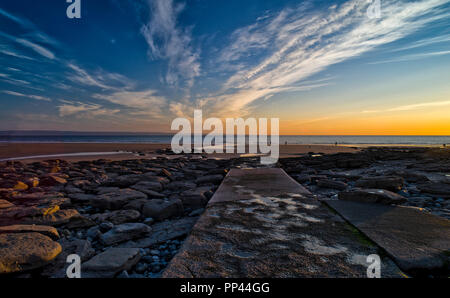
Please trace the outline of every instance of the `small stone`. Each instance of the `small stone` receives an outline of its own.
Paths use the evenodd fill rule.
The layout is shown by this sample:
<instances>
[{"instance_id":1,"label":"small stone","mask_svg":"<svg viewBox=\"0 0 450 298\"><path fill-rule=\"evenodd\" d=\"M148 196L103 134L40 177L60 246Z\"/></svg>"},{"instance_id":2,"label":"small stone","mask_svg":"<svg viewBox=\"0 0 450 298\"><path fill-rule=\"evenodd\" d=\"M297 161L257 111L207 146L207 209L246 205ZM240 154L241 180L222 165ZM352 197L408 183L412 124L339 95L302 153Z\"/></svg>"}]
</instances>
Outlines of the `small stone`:
<instances>
[{"instance_id":1,"label":"small stone","mask_svg":"<svg viewBox=\"0 0 450 298\"><path fill-rule=\"evenodd\" d=\"M151 249L149 253L152 255L156 255L156 256L160 254L160 251L158 250L153 249L152 251Z\"/></svg>"},{"instance_id":2,"label":"small stone","mask_svg":"<svg viewBox=\"0 0 450 298\"><path fill-rule=\"evenodd\" d=\"M189 215L190 217L197 216L201 215L204 211L205 210L204 208L200 208L200 209L193 210L193 211L189 213Z\"/></svg>"},{"instance_id":3,"label":"small stone","mask_svg":"<svg viewBox=\"0 0 450 298\"><path fill-rule=\"evenodd\" d=\"M151 225L154 223L154 219L151 217L149 217L144 220L144 224Z\"/></svg>"},{"instance_id":4,"label":"small stone","mask_svg":"<svg viewBox=\"0 0 450 298\"><path fill-rule=\"evenodd\" d=\"M137 264L137 265L135 269L136 272L141 274L145 272L147 269L148 268L146 264L144 263L141 263Z\"/></svg>"},{"instance_id":5,"label":"small stone","mask_svg":"<svg viewBox=\"0 0 450 298\"><path fill-rule=\"evenodd\" d=\"M128 272L124 270L125 271L123 271L116 277L119 278L129 278Z\"/></svg>"},{"instance_id":6,"label":"small stone","mask_svg":"<svg viewBox=\"0 0 450 298\"><path fill-rule=\"evenodd\" d=\"M100 231L99 227L95 226L87 230L86 235L86 236L92 240L96 240L101 235L101 231Z\"/></svg>"}]
</instances>

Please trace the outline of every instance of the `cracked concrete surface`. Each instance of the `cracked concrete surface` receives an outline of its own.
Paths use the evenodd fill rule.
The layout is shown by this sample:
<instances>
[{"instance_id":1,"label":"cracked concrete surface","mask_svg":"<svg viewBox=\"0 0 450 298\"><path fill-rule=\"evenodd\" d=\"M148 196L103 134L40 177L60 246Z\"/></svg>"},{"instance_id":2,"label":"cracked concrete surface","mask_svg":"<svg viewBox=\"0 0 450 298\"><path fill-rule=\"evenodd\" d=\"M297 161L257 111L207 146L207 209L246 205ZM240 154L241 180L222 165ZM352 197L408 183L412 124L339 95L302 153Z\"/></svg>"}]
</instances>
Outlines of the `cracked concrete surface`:
<instances>
[{"instance_id":1,"label":"cracked concrete surface","mask_svg":"<svg viewBox=\"0 0 450 298\"><path fill-rule=\"evenodd\" d=\"M366 239L344 220L318 201L305 189L293 180L282 169L254 169L250 170L231 170L205 211L196 224L181 249L163 273L163 277L282 277L367 277L366 257L371 254L380 254L378 247ZM382 256L381 272L382 277L401 277L402 274L396 265L386 256Z\"/></svg>"}]
</instances>

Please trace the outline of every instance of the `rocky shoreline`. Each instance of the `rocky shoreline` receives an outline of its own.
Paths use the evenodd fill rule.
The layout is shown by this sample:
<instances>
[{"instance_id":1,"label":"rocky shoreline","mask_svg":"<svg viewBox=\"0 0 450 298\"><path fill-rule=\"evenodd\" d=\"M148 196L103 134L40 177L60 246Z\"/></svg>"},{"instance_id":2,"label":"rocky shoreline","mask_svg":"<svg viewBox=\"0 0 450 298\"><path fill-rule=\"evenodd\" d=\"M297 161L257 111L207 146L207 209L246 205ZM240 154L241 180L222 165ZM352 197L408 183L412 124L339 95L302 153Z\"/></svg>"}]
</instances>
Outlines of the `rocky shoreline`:
<instances>
[{"instance_id":1,"label":"rocky shoreline","mask_svg":"<svg viewBox=\"0 0 450 298\"><path fill-rule=\"evenodd\" d=\"M406 206L421 208L422 210L445 218L450 219L450 151L443 149L415 148L370 148L355 154L342 154L324 155L313 153L297 158L282 159L280 162L282 166L292 177L305 186L320 199L336 199L365 202L373 202Z\"/></svg>"},{"instance_id":2,"label":"rocky shoreline","mask_svg":"<svg viewBox=\"0 0 450 298\"><path fill-rule=\"evenodd\" d=\"M0 273L14 277L66 277L66 257L71 254L78 254L82 261L82 277L130 277L135 278L160 277L164 269L183 244L184 240L230 168L260 167L258 158L208 159L207 155L187 155L180 157L111 161L103 159L92 161L69 162L62 160L51 160L26 164L19 162L7 162L0 165ZM406 205L421 208L425 211L450 219L450 150L415 148L370 148L357 153L342 153L326 155L312 152L298 157L281 159L278 165L300 183L308 188L318 199L336 199ZM168 155L169 151L161 150L159 154Z\"/></svg>"}]
</instances>

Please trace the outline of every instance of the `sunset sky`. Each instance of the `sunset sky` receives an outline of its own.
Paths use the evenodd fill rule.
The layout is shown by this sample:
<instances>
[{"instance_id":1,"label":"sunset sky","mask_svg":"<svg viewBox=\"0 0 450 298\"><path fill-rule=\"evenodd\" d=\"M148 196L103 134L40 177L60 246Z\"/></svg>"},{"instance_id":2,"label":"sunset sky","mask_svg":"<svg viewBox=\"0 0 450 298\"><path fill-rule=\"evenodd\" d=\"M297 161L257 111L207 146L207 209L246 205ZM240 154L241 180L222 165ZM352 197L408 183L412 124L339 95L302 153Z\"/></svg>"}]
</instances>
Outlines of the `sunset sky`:
<instances>
[{"instance_id":1,"label":"sunset sky","mask_svg":"<svg viewBox=\"0 0 450 298\"><path fill-rule=\"evenodd\" d=\"M205 117L279 117L281 134L370 135L450 135L450 1L438 0L406 1L381 0L381 18L371 18L366 14L370 1L229 0L225 1L201 0L175 1L167 0L81 0L81 19L69 19L66 15L66 0L50 1L17 0L0 2L0 130L38 130L168 132L173 118L192 117L194 109L202 109Z\"/></svg>"}]
</instances>

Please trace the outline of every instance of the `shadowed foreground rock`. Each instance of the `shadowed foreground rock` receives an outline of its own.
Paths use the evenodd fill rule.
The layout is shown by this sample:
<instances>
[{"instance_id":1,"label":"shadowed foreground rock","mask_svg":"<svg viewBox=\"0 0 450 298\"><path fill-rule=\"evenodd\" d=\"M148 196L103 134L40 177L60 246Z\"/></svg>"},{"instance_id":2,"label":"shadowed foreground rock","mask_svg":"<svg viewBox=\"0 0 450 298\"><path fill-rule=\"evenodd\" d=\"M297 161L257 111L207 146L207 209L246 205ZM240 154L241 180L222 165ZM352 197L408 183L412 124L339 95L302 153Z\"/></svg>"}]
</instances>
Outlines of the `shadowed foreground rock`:
<instances>
[{"instance_id":1,"label":"shadowed foreground rock","mask_svg":"<svg viewBox=\"0 0 450 298\"><path fill-rule=\"evenodd\" d=\"M365 260L369 254L378 253L376 245L362 239L359 233L315 199L301 186L294 181L280 169L264 169L238 170L232 169L210 202L205 212L197 222L181 249L163 273L163 277L251 277L366 277L368 265ZM390 259L384 258L382 262L382 277L400 277L400 271Z\"/></svg>"}]
</instances>

